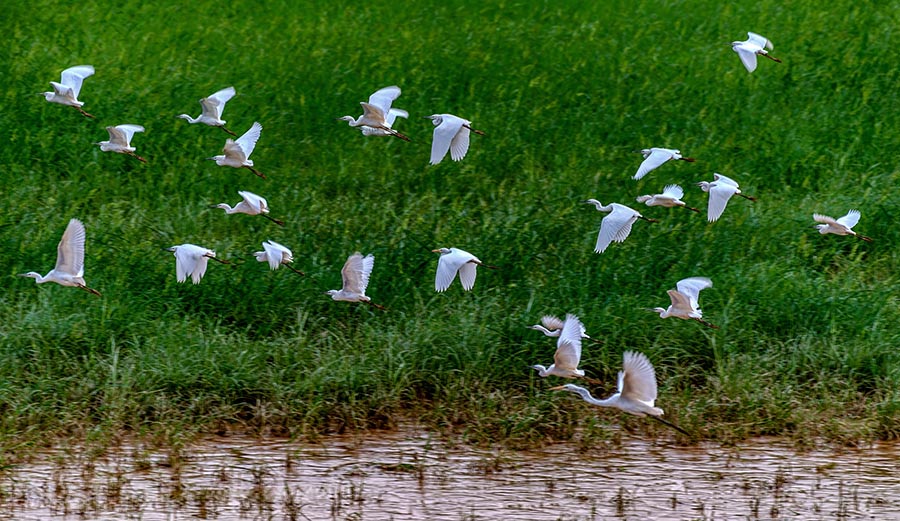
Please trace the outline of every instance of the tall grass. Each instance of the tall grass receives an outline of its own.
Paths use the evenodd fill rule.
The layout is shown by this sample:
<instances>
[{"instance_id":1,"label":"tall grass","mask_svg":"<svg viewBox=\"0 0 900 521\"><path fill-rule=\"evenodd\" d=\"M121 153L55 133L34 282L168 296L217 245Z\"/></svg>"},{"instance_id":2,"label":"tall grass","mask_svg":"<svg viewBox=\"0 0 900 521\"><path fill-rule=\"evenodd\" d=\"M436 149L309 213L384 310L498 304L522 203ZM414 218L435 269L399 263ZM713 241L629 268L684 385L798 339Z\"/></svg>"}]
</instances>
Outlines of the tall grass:
<instances>
[{"instance_id":1,"label":"tall grass","mask_svg":"<svg viewBox=\"0 0 900 521\"><path fill-rule=\"evenodd\" d=\"M7 282L0 291L0 444L10 453L47 441L47 434L105 437L124 431L172 439L233 428L309 437L418 419L429 427L463 432L473 440L517 445L573 436L579 424L595 431L596 419L651 431L658 427L552 394L528 366L550 361L554 343L524 328L546 313L576 312L601 344L585 345L583 368L613 388L623 349L641 349L656 364L666 414L703 437L729 441L761 433L845 442L899 436L900 375L895 211L898 170L891 159L899 139L897 5L761 1L734 5L697 1L479 3L468 0L406 4L368 2L149 4L127 0L113 5L89 1L67 9L50 2L15 2L0 14L6 36L0 130L9 140L0 150L0 241ZM598 256L591 251L602 215L580 202L589 197L625 203L675 181L685 187L688 204L703 207L706 196L692 185L716 171L737 178L758 203L735 199L715 225L690 212L646 208L661 224L637 223L630 239ZM241 133L259 120L265 129L252 159L269 180L203 160L222 148L224 132L175 119L180 112L199 113L198 99L230 84L239 92L224 111L229 128ZM20 272L51 269L59 236L72 216L84 220L88 230L86 278L104 297L13 277ZM404 89L396 104L412 114L396 126L414 142L364 137L333 117L360 113L359 100L391 83ZM463 162L427 166L432 125L420 115L456 113L483 129ZM459 246L502 269L480 271L474 292L433 293L434 247ZM705 316L722 329L658 318L642 309L668 303L665 292L681 277L707 275L716 284L700 296ZM369 293L387 312L333 302L321 293L339 286L342 261L357 250L377 257ZM160 249L186 241L212 248L235 265L213 265L199 286L176 284L172 257ZM80 95L96 122L37 96L65 67L83 63L97 67ZM771 37L784 64L765 62L748 75L728 45L750 30ZM863 211L858 230L876 239L872 244L815 233L811 213L841 215L854 206ZM288 226L208 208L209 203L236 202L238 189L261 193ZM632 150L651 146L678 147L698 163L665 165L637 183L630 179L641 158ZM91 146L119 123L138 123L148 130L132 140L148 165ZM304 278L256 263L251 254L268 238L291 247Z\"/></svg>"}]
</instances>

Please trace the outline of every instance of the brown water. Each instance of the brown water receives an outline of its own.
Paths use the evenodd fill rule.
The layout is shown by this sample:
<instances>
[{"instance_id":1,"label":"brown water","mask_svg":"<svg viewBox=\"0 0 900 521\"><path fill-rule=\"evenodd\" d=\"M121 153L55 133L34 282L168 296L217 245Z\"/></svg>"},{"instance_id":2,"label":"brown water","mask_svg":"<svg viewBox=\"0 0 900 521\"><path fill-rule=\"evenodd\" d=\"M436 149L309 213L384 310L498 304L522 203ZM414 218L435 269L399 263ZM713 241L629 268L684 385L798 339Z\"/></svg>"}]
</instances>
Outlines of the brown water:
<instances>
[{"instance_id":1,"label":"brown water","mask_svg":"<svg viewBox=\"0 0 900 521\"><path fill-rule=\"evenodd\" d=\"M241 437L213 438L183 449L178 455L136 446L119 448L97 457L56 450L0 475L0 517L33 520L62 519L131 519L154 520L193 519L400 520L445 520L764 519L900 519L900 444L876 445L866 449L798 453L776 440L757 439L725 450L711 445L689 448L631 438L603 453L580 454L575 445L558 444L533 452L479 450L445 443L433 434L409 431L354 437L333 437L318 445Z\"/></svg>"}]
</instances>

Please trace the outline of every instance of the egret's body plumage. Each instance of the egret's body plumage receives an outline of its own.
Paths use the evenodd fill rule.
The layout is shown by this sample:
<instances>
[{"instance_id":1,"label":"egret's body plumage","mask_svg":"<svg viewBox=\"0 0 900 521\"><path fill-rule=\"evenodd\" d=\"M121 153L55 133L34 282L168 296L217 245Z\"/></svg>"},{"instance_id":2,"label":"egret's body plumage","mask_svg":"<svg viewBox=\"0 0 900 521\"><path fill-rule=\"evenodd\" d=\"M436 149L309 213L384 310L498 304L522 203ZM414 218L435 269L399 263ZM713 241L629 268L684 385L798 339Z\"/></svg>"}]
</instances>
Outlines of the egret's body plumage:
<instances>
[{"instance_id":1,"label":"egret's body plumage","mask_svg":"<svg viewBox=\"0 0 900 521\"><path fill-rule=\"evenodd\" d=\"M746 69L751 73L755 71L757 67L757 56L760 55L779 63L782 61L769 55L766 49L771 50L773 49L772 43L766 38L758 34L752 32L748 32L748 40L744 41L736 41L732 42L732 48L739 56Z\"/></svg>"},{"instance_id":2,"label":"egret's body plumage","mask_svg":"<svg viewBox=\"0 0 900 521\"><path fill-rule=\"evenodd\" d=\"M224 202L213 206L224 210L226 214L242 213L249 215L261 215L266 218L279 225L283 226L284 222L269 216L269 207L266 199L253 193L246 191L237 191L243 199L233 207Z\"/></svg>"},{"instance_id":3,"label":"egret's body plumage","mask_svg":"<svg viewBox=\"0 0 900 521\"><path fill-rule=\"evenodd\" d=\"M663 192L659 194L649 195L643 195L636 198L637 202L650 206L674 207L679 206L696 212L700 211L695 208L686 206L685 202L681 200L684 194L683 188L675 184L665 185Z\"/></svg>"},{"instance_id":4,"label":"egret's body plumage","mask_svg":"<svg viewBox=\"0 0 900 521\"><path fill-rule=\"evenodd\" d=\"M435 165L441 162L449 150L452 161L459 161L464 158L468 150L471 131L483 136L484 132L471 128L471 121L449 114L434 114L425 118L431 119L435 127L433 135L430 164Z\"/></svg>"},{"instance_id":5,"label":"egret's body plumage","mask_svg":"<svg viewBox=\"0 0 900 521\"><path fill-rule=\"evenodd\" d=\"M636 173L634 174L633 179L638 180L642 178L650 172L670 160L674 161L681 160L689 162L693 162L696 160L690 157L685 157L681 155L680 150L674 149L656 148L642 149L641 152L644 158Z\"/></svg>"},{"instance_id":6,"label":"egret's body plumage","mask_svg":"<svg viewBox=\"0 0 900 521\"><path fill-rule=\"evenodd\" d=\"M348 115L336 119L347 121L351 127L362 127L363 135L391 135L410 142L408 137L391 128L397 116L408 118L408 112L398 109L394 109L393 117L391 105L401 94L400 88L396 86L390 86L378 90L370 96L368 102L360 102L364 112L358 119Z\"/></svg>"},{"instance_id":7,"label":"egret's body plumage","mask_svg":"<svg viewBox=\"0 0 900 521\"><path fill-rule=\"evenodd\" d=\"M145 159L135 154L135 147L131 146L131 141L135 133L142 132L145 130L143 126L131 124L123 124L115 126L107 126L106 129L109 135L109 140L95 143L100 146L101 151L108 152L114 152L129 155L143 162L147 162Z\"/></svg>"},{"instance_id":8,"label":"egret's body plumage","mask_svg":"<svg viewBox=\"0 0 900 521\"><path fill-rule=\"evenodd\" d=\"M56 265L45 277L36 272L30 272L19 275L23 277L34 278L38 284L52 282L65 286L77 287L96 295L102 296L97 290L87 287L84 278L84 260L86 233L83 223L77 219L71 219L58 245Z\"/></svg>"},{"instance_id":9,"label":"egret's body plumage","mask_svg":"<svg viewBox=\"0 0 900 521\"><path fill-rule=\"evenodd\" d=\"M253 168L254 162L248 158L252 153L261 134L262 127L259 122L254 122L250 129L237 139L235 140L228 138L223 149L224 154L215 156L207 159L214 160L218 166L228 166L236 168L247 168L256 175L265 179L264 175Z\"/></svg>"},{"instance_id":10,"label":"egret's body plumage","mask_svg":"<svg viewBox=\"0 0 900 521\"><path fill-rule=\"evenodd\" d=\"M584 377L584 371L578 368L582 351L582 339L585 327L576 315L568 314L558 335L557 347L554 357L554 363L547 367L538 364L531 367L538 371L539 376L544 377L553 375L565 378L577 378Z\"/></svg>"},{"instance_id":11,"label":"egret's body plumage","mask_svg":"<svg viewBox=\"0 0 900 521\"><path fill-rule=\"evenodd\" d=\"M209 96L199 100L202 108L202 112L200 116L194 118L187 114L180 114L177 117L187 120L190 124L201 123L220 128L233 136L237 135L225 127L226 121L221 119L225 104L235 96L236 92L233 85L224 89L220 90Z\"/></svg>"},{"instance_id":12,"label":"egret's body plumage","mask_svg":"<svg viewBox=\"0 0 900 521\"><path fill-rule=\"evenodd\" d=\"M285 246L270 240L268 240L262 243L264 250L255 252L254 255L258 262L267 262L271 270L277 270L282 264L296 273L303 275L305 274L289 265L293 262L293 255L291 250Z\"/></svg>"},{"instance_id":13,"label":"egret's body plumage","mask_svg":"<svg viewBox=\"0 0 900 521\"><path fill-rule=\"evenodd\" d=\"M552 315L545 315L541 317L541 323L526 327L542 332L545 336L557 338L561 335L565 322L564 320ZM591 338L586 333L586 329L582 323L581 328L581 338Z\"/></svg>"},{"instance_id":14,"label":"egret's body plumage","mask_svg":"<svg viewBox=\"0 0 900 521\"><path fill-rule=\"evenodd\" d=\"M50 83L54 90L50 92L41 93L48 102L56 103L74 107L87 117L94 118L92 115L87 113L81 107L85 104L77 99L84 79L93 75L95 71L93 66L89 65L79 65L64 70L61 74L61 81L57 83L52 81Z\"/></svg>"},{"instance_id":15,"label":"egret's body plumage","mask_svg":"<svg viewBox=\"0 0 900 521\"><path fill-rule=\"evenodd\" d=\"M463 289L467 291L472 289L474 285L476 277L476 269L478 265L484 266L488 268L495 269L495 267L484 264L477 257L470 253L457 248L441 248L432 250L432 252L441 254L438 264L435 281L435 290L442 293L448 289L458 274Z\"/></svg>"},{"instance_id":16,"label":"egret's body plumage","mask_svg":"<svg viewBox=\"0 0 900 521\"><path fill-rule=\"evenodd\" d=\"M207 269L209 258L224 264L228 264L228 262L216 258L216 252L206 248L192 244L184 244L164 249L173 253L176 259L176 274L177 282L184 283L189 275L191 277L193 284L199 284Z\"/></svg>"},{"instance_id":17,"label":"egret's body plumage","mask_svg":"<svg viewBox=\"0 0 900 521\"><path fill-rule=\"evenodd\" d=\"M365 294L374 265L374 257L371 253L364 257L360 252L356 252L348 257L341 271L342 277L342 288L339 290L329 290L325 293L335 301L364 302L380 309L384 308L370 301L372 300Z\"/></svg>"},{"instance_id":18,"label":"egret's body plumage","mask_svg":"<svg viewBox=\"0 0 900 521\"><path fill-rule=\"evenodd\" d=\"M661 418L665 411L654 405L657 398L657 384L654 368L645 355L639 352L625 351L623 355L623 369L618 373L617 392L608 398L604 399L594 398L587 389L570 383L550 390L563 390L579 394L584 401L596 406L616 408L630 414L640 417L652 417L688 436L687 432L673 424Z\"/></svg>"},{"instance_id":19,"label":"egret's body plumage","mask_svg":"<svg viewBox=\"0 0 900 521\"><path fill-rule=\"evenodd\" d=\"M629 236L634 222L641 219L651 222L659 222L654 219L649 219L643 216L638 212L626 206L616 203L612 203L605 206L595 199L588 199L585 203L594 205L598 211L610 213L602 219L600 229L594 251L601 254L612 242L622 242Z\"/></svg>"},{"instance_id":20,"label":"egret's body plumage","mask_svg":"<svg viewBox=\"0 0 900 521\"><path fill-rule=\"evenodd\" d=\"M836 219L822 214L814 213L812 218L819 224L815 225L820 234L852 235L867 242L872 242L871 238L857 234L852 228L859 222L860 214L858 210L852 209L843 217Z\"/></svg>"},{"instance_id":21,"label":"egret's body plumage","mask_svg":"<svg viewBox=\"0 0 900 521\"><path fill-rule=\"evenodd\" d=\"M718 328L702 319L702 312L698 305L699 293L704 289L712 287L712 283L710 279L705 277L690 277L676 282L676 289L671 289L667 291L671 301L671 305L666 308L658 307L651 310L657 312L661 318L673 317L687 320L692 319L713 328Z\"/></svg>"},{"instance_id":22,"label":"egret's body plumage","mask_svg":"<svg viewBox=\"0 0 900 521\"><path fill-rule=\"evenodd\" d=\"M718 173L714 173L714 182L703 181L696 183L703 191L709 193L708 208L708 221L713 222L717 221L723 213L728 202L734 194L752 201L757 199L742 193L737 182L732 179Z\"/></svg>"}]
</instances>

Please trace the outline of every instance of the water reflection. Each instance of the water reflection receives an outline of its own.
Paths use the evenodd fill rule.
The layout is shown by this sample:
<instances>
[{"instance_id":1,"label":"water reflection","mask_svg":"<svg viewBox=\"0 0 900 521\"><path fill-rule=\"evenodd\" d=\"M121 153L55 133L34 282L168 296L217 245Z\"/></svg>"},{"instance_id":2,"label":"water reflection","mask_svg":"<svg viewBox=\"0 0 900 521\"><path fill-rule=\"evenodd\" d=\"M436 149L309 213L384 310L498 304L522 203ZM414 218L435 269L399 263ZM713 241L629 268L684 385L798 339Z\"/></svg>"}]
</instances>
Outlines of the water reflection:
<instances>
[{"instance_id":1,"label":"water reflection","mask_svg":"<svg viewBox=\"0 0 900 521\"><path fill-rule=\"evenodd\" d=\"M755 440L735 449L707 447L681 448L632 438L602 454L580 454L574 445L558 444L534 452L484 451L444 443L436 436L421 432L397 432L359 437L331 437L318 446L243 437L213 438L174 454L136 446L114 449L99 457L55 451L44 454L36 462L6 471L0 482L0 515L21 519L216 519L367 520L396 519L458 520L749 519L891 519L900 511L900 445L877 445L867 449L797 453L775 440Z\"/></svg>"}]
</instances>

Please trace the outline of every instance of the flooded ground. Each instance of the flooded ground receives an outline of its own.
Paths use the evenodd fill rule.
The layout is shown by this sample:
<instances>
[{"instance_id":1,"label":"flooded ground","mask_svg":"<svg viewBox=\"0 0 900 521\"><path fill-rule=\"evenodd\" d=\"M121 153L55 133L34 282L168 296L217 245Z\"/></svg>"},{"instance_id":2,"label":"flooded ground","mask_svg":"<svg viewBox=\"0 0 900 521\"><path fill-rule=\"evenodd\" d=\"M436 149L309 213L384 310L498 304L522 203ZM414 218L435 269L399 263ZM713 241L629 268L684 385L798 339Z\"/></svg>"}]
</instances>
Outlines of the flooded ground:
<instances>
[{"instance_id":1,"label":"flooded ground","mask_svg":"<svg viewBox=\"0 0 900 521\"><path fill-rule=\"evenodd\" d=\"M375 520L463 520L748 519L900 519L900 445L878 445L865 449L797 453L775 440L755 440L727 450L710 445L686 448L628 437L610 450L581 454L575 445L559 444L532 452L478 450L442 442L438 436L420 432L396 432L358 437L330 437L323 444L309 445L241 437L211 438L174 454L136 446L117 449L97 458L65 451L48 452L29 464L6 470L0 477L0 517L33 520L64 519L133 519L152 520L197 519Z\"/></svg>"}]
</instances>

